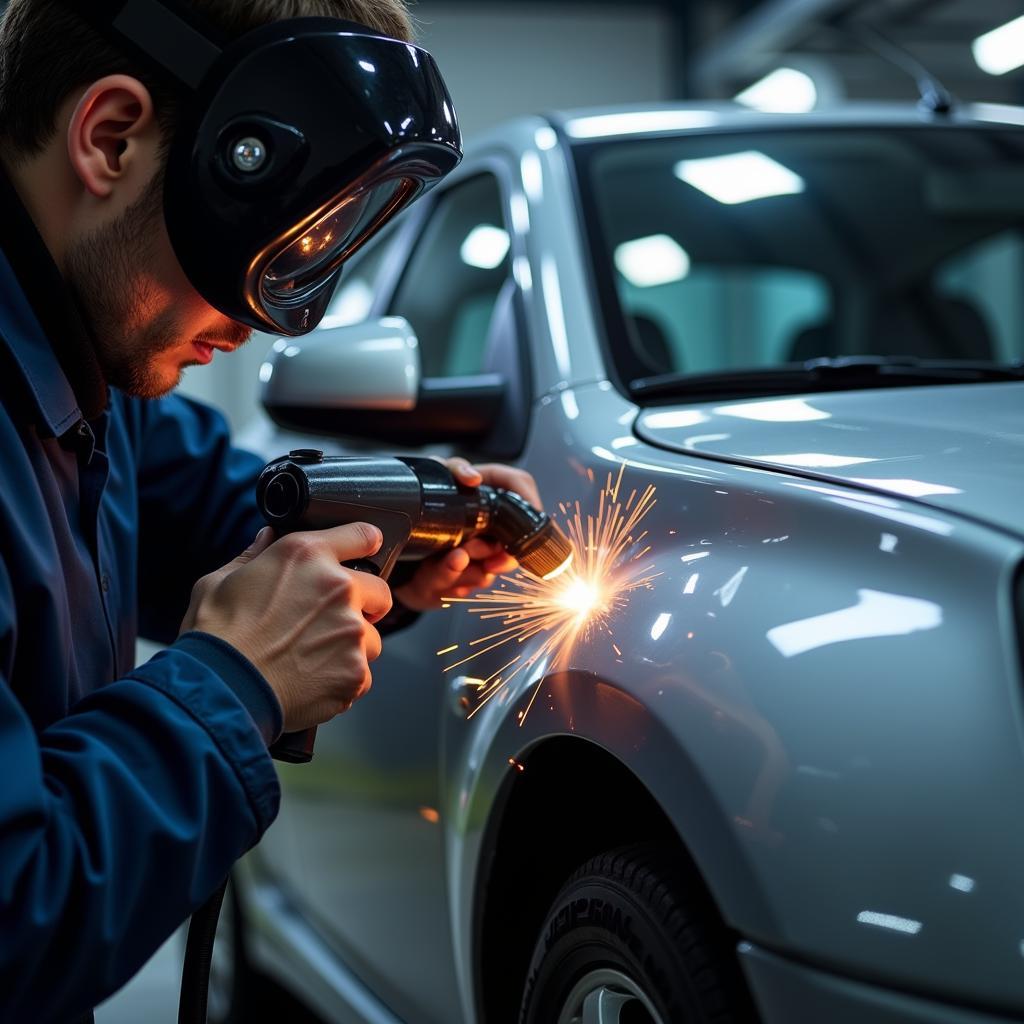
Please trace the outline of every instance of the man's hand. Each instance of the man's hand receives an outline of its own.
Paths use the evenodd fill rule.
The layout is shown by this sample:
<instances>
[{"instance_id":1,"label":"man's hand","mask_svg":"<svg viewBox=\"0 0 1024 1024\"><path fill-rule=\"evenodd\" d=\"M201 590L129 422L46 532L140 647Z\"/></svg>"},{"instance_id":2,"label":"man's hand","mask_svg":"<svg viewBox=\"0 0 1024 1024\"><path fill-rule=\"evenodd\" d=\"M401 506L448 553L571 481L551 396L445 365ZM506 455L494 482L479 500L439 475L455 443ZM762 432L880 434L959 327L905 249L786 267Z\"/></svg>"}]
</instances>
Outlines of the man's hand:
<instances>
[{"instance_id":1,"label":"man's hand","mask_svg":"<svg viewBox=\"0 0 1024 1024\"><path fill-rule=\"evenodd\" d=\"M253 545L232 562L196 583L181 632L197 629L222 638L246 656L264 675L280 702L286 732L300 731L323 722L344 711L371 688L369 662L380 656L381 638L373 625L391 609L389 585L371 574L343 568L339 563L366 557L378 551L383 539L379 530L370 524L356 523L314 532L295 533L276 540L270 527L261 531Z\"/></svg>"},{"instance_id":2,"label":"man's hand","mask_svg":"<svg viewBox=\"0 0 1024 1024\"><path fill-rule=\"evenodd\" d=\"M423 611L441 607L443 597L466 597L474 591L492 586L497 575L512 572L518 564L501 545L478 537L470 539L462 546L422 562L412 580L395 590L395 597L404 605L414 611ZM484 484L517 492L539 509L542 505L535 481L527 471L499 464L489 464L475 467L463 458L451 458L444 462L460 482L469 486Z\"/></svg>"}]
</instances>

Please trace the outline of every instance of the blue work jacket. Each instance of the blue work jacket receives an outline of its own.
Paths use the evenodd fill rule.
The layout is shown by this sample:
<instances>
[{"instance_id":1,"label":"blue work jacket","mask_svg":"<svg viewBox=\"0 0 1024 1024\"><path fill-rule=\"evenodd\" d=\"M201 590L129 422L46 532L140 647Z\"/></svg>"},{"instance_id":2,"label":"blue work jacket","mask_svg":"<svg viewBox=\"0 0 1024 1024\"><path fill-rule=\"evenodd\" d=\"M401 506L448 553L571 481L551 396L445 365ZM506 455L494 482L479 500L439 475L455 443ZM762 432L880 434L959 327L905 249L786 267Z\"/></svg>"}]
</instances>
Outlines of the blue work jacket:
<instances>
[{"instance_id":1,"label":"blue work jacket","mask_svg":"<svg viewBox=\"0 0 1024 1024\"><path fill-rule=\"evenodd\" d=\"M0 253L0 768L0 1021L39 1024L90 1019L91 1008L119 988L223 879L236 859L254 845L278 812L279 788L267 747L281 731L280 707L262 675L232 647L204 633L176 638L193 583L249 546L261 524L253 497L260 459L231 447L225 421L211 409L177 396L144 402L110 390L105 409L88 419L43 327L46 302L30 302L11 247ZM136 633L170 645L145 664L135 667Z\"/></svg>"}]
</instances>

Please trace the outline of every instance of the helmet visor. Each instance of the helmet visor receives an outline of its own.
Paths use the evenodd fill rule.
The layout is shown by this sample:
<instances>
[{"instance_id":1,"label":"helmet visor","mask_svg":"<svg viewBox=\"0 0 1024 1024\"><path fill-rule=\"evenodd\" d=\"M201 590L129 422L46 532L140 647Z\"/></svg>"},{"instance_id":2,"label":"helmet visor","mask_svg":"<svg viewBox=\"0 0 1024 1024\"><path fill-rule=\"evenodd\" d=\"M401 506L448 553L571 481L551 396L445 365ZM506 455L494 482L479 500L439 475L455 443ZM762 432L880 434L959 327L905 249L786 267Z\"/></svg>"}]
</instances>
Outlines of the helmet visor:
<instances>
[{"instance_id":1,"label":"helmet visor","mask_svg":"<svg viewBox=\"0 0 1024 1024\"><path fill-rule=\"evenodd\" d=\"M418 190L414 182L404 177L394 177L357 191L346 192L284 249L270 261L262 275L261 288L264 302L270 305L290 305L305 301L331 278L352 251L396 213Z\"/></svg>"}]
</instances>

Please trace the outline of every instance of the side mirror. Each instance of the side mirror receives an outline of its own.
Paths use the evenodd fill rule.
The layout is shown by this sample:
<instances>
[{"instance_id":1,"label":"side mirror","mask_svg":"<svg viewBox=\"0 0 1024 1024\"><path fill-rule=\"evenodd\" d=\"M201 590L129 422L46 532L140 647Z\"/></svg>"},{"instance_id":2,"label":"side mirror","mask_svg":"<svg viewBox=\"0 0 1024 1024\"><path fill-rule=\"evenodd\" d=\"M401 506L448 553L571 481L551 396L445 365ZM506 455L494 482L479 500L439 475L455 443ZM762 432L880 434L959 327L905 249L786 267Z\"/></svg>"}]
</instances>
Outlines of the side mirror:
<instances>
[{"instance_id":1,"label":"side mirror","mask_svg":"<svg viewBox=\"0 0 1024 1024\"><path fill-rule=\"evenodd\" d=\"M388 317L350 326L318 330L302 338L277 340L271 358L261 367L262 402L273 421L287 429L328 435L366 438L413 446L457 440L481 439L492 431L501 413L506 386L498 373L464 377L422 378L417 336L404 318Z\"/></svg>"}]
</instances>

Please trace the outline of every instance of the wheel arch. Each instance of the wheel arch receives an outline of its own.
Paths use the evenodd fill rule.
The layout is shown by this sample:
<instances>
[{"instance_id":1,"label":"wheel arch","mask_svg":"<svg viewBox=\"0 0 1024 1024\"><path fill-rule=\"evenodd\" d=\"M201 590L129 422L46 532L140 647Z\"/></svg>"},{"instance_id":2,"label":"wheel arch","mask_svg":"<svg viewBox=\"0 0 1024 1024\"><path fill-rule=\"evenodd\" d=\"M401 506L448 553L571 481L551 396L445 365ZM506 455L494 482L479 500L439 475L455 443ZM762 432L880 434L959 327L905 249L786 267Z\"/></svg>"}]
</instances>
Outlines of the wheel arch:
<instances>
[{"instance_id":1,"label":"wheel arch","mask_svg":"<svg viewBox=\"0 0 1024 1024\"><path fill-rule=\"evenodd\" d=\"M695 897L726 927L720 908L685 839L648 786L623 760L600 743L577 736L557 735L536 742L517 759L522 769L508 773L484 834L474 887L473 942L473 975L477 1018L487 1024L513 1024L532 949L548 908L569 875L587 859L617 845L654 841L674 846Z\"/></svg>"}]
</instances>

